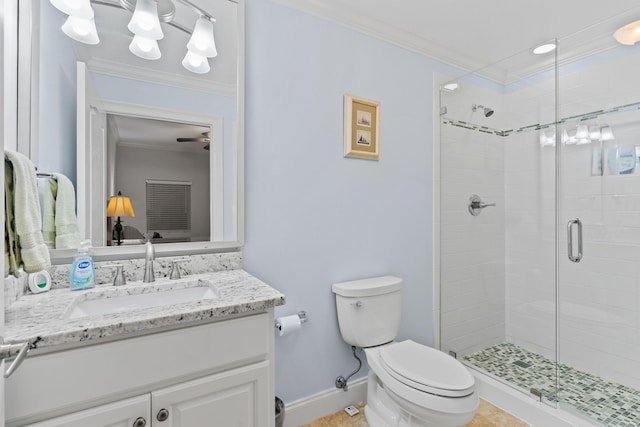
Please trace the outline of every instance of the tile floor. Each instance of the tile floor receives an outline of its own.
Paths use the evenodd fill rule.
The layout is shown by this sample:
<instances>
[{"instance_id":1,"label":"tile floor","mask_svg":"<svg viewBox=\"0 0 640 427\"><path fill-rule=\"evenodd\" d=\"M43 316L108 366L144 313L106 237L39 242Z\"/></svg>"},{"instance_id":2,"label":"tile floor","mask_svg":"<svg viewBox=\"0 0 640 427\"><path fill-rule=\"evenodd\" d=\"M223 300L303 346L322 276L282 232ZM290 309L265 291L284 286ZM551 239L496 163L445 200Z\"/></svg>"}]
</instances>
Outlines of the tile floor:
<instances>
[{"instance_id":1,"label":"tile floor","mask_svg":"<svg viewBox=\"0 0 640 427\"><path fill-rule=\"evenodd\" d=\"M530 425L525 423L491 404L482 400L473 420L465 427L526 427ZM363 411L364 403L355 406L361 411L353 417L348 416L343 410L336 413L301 426L302 427L368 427Z\"/></svg>"},{"instance_id":2,"label":"tile floor","mask_svg":"<svg viewBox=\"0 0 640 427\"><path fill-rule=\"evenodd\" d=\"M538 354L530 352L513 344L505 343L465 356L464 361L471 366L475 367L528 391L531 387L539 390L544 398L552 402L558 402L596 420L606 426L613 427L638 427L640 423L640 391L604 379L595 375L549 360ZM556 387L556 368L559 372L559 387Z\"/></svg>"}]
</instances>

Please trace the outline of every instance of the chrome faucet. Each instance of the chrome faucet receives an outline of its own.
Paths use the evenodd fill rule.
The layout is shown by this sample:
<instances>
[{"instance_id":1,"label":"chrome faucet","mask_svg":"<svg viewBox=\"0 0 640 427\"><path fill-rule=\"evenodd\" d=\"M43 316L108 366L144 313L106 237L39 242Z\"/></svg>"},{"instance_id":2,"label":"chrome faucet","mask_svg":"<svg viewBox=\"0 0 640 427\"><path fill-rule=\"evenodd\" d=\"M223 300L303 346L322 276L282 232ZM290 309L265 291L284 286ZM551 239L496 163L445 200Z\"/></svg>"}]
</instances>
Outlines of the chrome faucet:
<instances>
[{"instance_id":1,"label":"chrome faucet","mask_svg":"<svg viewBox=\"0 0 640 427\"><path fill-rule=\"evenodd\" d=\"M145 269L144 274L143 283L150 283L155 281L155 277L153 265L155 257L155 251L153 246L151 242L147 241L145 244Z\"/></svg>"}]
</instances>

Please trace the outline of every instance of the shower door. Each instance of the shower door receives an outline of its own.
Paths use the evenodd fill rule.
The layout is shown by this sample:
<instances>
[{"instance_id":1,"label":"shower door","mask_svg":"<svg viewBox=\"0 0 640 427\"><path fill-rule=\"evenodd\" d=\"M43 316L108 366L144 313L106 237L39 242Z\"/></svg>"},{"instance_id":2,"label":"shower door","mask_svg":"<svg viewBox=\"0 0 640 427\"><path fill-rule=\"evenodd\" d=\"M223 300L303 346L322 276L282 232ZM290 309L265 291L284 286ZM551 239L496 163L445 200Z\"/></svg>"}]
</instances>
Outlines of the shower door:
<instances>
[{"instance_id":1,"label":"shower door","mask_svg":"<svg viewBox=\"0 0 640 427\"><path fill-rule=\"evenodd\" d=\"M469 367L499 380L516 389L552 405L557 402L556 337L556 148L555 144L556 92L555 55L537 57L526 51L472 73L443 81L440 98L439 228L440 349L456 357ZM457 83L455 90L447 89L446 83ZM488 107L494 114L487 114Z\"/></svg>"},{"instance_id":2,"label":"shower door","mask_svg":"<svg viewBox=\"0 0 640 427\"><path fill-rule=\"evenodd\" d=\"M558 275L559 400L562 407L590 417L605 425L626 426L640 426L640 303L640 90L637 77L640 61L638 54L621 47L592 56L560 72L560 114L559 145L558 230L559 242Z\"/></svg>"}]
</instances>

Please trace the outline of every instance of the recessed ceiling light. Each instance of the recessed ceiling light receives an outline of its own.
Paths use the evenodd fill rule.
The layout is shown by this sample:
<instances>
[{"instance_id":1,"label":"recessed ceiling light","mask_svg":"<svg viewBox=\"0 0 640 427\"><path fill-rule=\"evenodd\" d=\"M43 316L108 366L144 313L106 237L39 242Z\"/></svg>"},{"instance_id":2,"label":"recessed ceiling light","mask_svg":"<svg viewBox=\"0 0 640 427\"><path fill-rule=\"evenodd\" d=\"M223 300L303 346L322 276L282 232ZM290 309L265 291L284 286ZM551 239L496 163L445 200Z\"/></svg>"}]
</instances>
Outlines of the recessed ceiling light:
<instances>
[{"instance_id":1,"label":"recessed ceiling light","mask_svg":"<svg viewBox=\"0 0 640 427\"><path fill-rule=\"evenodd\" d=\"M624 45L632 45L639 41L640 41L640 21L636 21L622 27L617 30L614 34L615 39L620 43Z\"/></svg>"},{"instance_id":2,"label":"recessed ceiling light","mask_svg":"<svg viewBox=\"0 0 640 427\"><path fill-rule=\"evenodd\" d=\"M458 83L452 82L453 83L448 83L443 86L443 88L450 91L454 91L459 87Z\"/></svg>"},{"instance_id":3,"label":"recessed ceiling light","mask_svg":"<svg viewBox=\"0 0 640 427\"><path fill-rule=\"evenodd\" d=\"M539 46L533 49L533 53L539 55L548 53L556 49L556 44L554 43L547 43Z\"/></svg>"}]
</instances>

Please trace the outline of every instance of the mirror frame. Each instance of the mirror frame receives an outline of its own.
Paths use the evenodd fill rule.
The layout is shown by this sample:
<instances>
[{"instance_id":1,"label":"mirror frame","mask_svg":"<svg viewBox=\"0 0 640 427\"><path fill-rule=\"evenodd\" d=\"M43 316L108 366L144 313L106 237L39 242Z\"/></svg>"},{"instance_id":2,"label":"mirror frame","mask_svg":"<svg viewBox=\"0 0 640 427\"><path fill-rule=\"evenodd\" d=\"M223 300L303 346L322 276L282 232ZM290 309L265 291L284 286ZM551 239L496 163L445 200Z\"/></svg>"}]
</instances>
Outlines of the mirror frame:
<instances>
[{"instance_id":1,"label":"mirror frame","mask_svg":"<svg viewBox=\"0 0 640 427\"><path fill-rule=\"evenodd\" d=\"M237 240L179 243L164 243L160 245L154 245L156 256L160 257L193 254L241 251L244 243L244 127L245 107L245 0L226 0L236 4L238 9L237 72L237 124L235 130L233 172L233 205L231 209ZM17 84L18 91L17 108L17 150L29 157L32 149L31 134L39 130L31 128L36 105L32 102L32 93L37 91L37 87L32 92L32 39L38 30L32 23L32 2L41 0L19 0L18 5L18 61ZM144 246L105 246L92 249L95 261L103 261L140 258L144 253ZM55 250L50 250L52 264L61 264L70 263L77 250L73 249ZM84 147L76 147L79 159L84 152ZM78 166L78 179L85 174L79 173L87 167ZM77 201L90 196L86 194L77 196Z\"/></svg>"}]
</instances>

